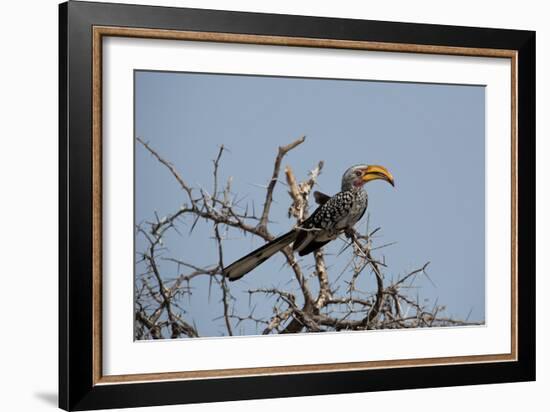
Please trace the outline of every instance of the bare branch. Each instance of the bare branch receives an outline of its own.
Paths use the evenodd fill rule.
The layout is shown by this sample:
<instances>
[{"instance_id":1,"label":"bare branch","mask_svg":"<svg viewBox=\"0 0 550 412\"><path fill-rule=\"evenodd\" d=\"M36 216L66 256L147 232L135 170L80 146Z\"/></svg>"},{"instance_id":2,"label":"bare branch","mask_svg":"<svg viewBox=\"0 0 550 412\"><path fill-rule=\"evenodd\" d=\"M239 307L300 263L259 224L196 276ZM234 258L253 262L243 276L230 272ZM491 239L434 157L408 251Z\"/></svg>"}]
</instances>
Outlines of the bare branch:
<instances>
[{"instance_id":1,"label":"bare branch","mask_svg":"<svg viewBox=\"0 0 550 412\"><path fill-rule=\"evenodd\" d=\"M305 140L305 136L302 137L287 145L279 147L277 156L276 157L273 170L272 177L268 185L263 210L260 221L258 226L261 231L266 231L269 213L273 198L273 193L276 183L278 179L281 163L283 158L288 152L304 142Z\"/></svg>"},{"instance_id":2,"label":"bare branch","mask_svg":"<svg viewBox=\"0 0 550 412\"><path fill-rule=\"evenodd\" d=\"M167 167L172 174L178 182L183 190L186 192L190 200L192 200L192 190L183 179L173 165L169 162L164 159L154 150L145 142L138 137L137 140L139 142L160 162Z\"/></svg>"}]
</instances>

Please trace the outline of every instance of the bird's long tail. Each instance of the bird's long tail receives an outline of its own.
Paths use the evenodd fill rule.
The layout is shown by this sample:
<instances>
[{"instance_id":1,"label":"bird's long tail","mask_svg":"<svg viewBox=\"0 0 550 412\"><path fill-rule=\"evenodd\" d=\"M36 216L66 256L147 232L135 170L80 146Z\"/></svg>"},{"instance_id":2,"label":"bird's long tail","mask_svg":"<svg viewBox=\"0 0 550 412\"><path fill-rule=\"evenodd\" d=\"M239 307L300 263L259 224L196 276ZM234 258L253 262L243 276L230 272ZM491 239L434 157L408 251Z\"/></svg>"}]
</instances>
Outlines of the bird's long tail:
<instances>
[{"instance_id":1,"label":"bird's long tail","mask_svg":"<svg viewBox=\"0 0 550 412\"><path fill-rule=\"evenodd\" d=\"M258 266L273 255L294 241L297 234L297 230L293 230L273 240L236 261L230 265L223 269L223 273L230 281L234 281L240 278Z\"/></svg>"}]
</instances>

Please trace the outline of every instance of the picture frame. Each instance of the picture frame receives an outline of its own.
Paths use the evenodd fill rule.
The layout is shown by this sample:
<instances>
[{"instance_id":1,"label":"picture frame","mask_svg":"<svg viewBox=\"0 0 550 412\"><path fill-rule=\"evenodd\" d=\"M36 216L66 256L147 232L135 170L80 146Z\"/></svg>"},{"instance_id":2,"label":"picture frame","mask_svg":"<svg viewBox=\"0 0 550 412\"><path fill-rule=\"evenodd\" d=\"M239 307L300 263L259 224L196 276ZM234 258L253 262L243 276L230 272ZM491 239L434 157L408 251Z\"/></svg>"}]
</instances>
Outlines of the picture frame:
<instances>
[{"instance_id":1,"label":"picture frame","mask_svg":"<svg viewBox=\"0 0 550 412\"><path fill-rule=\"evenodd\" d=\"M59 406L66 410L83 410L298 396L525 381L535 380L535 32L527 31L282 15L70 1L59 6L59 205ZM511 154L510 239L510 353L348 362L328 362L184 371L156 371L151 373L107 375L103 373L104 322L103 301L103 185L109 177L102 169L103 119L106 115L102 78L103 40L108 37L269 46L291 48L297 53L303 48L504 59L510 61L510 117L498 120L510 127Z\"/></svg>"}]
</instances>

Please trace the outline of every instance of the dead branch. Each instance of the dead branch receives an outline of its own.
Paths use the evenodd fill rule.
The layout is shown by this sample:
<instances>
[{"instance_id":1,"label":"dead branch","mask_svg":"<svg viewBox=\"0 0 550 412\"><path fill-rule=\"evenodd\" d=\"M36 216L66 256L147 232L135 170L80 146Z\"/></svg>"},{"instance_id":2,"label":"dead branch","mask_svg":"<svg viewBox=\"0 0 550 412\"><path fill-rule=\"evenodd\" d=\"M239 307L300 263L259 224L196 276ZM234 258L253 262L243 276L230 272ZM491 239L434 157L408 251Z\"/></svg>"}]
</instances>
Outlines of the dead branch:
<instances>
[{"instance_id":1,"label":"dead branch","mask_svg":"<svg viewBox=\"0 0 550 412\"><path fill-rule=\"evenodd\" d=\"M268 218L269 213L272 202L273 197L273 193L279 174L280 166L283 158L288 152L304 142L305 140L305 136L302 137L287 145L279 147L277 156L276 157L273 170L272 177L267 187L265 200L262 214L258 226L260 230L265 231L267 226Z\"/></svg>"}]
</instances>

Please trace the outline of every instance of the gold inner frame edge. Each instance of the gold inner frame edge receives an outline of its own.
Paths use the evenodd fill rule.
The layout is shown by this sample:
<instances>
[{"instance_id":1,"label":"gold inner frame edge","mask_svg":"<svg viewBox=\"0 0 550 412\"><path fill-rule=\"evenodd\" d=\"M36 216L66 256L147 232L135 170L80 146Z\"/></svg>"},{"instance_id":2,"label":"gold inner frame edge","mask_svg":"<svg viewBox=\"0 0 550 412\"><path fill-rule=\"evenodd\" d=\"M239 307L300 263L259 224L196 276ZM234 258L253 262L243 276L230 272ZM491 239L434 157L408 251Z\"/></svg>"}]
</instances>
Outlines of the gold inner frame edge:
<instances>
[{"instance_id":1,"label":"gold inner frame edge","mask_svg":"<svg viewBox=\"0 0 550 412\"><path fill-rule=\"evenodd\" d=\"M377 42L242 34L103 26L94 26L92 36L92 178L93 201L92 210L93 246L92 256L93 344L93 385L199 379L215 379L233 377L329 372L422 366L428 366L517 361L518 346L517 325L517 251L518 247L517 232L518 161L517 156L517 52L512 50ZM511 249L511 354L498 354L370 361L305 365L296 365L210 370L134 374L124 375L103 375L102 369L102 177L102 41L104 36L249 44L342 49L410 53L506 58L511 59L511 189L511 224L512 228Z\"/></svg>"}]
</instances>

